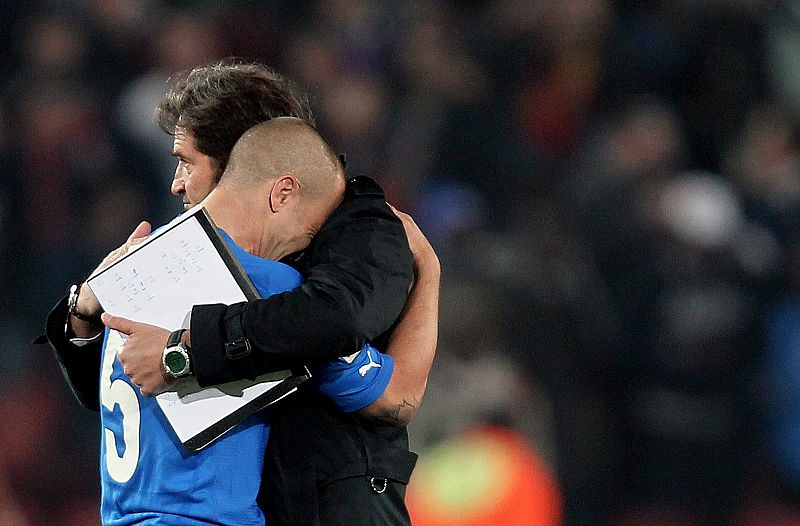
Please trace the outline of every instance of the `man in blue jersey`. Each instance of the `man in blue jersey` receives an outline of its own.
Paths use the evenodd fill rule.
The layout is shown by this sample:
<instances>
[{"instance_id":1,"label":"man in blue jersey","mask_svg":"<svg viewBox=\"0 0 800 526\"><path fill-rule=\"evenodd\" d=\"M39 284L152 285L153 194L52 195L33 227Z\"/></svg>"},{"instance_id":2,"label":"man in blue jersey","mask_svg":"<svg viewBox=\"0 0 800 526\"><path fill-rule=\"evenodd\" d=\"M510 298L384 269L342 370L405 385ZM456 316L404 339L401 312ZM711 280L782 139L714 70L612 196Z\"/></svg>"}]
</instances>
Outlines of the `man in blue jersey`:
<instances>
[{"instance_id":1,"label":"man in blue jersey","mask_svg":"<svg viewBox=\"0 0 800 526\"><path fill-rule=\"evenodd\" d=\"M149 524L182 525L229 524L234 525L264 524L264 517L256 502L269 427L260 413L241 423L227 435L198 453L189 452L179 443L153 398L143 396L125 374L125 346L119 333L113 329L107 333L101 370L101 421L104 428L101 453L102 503L102 523L110 525ZM220 184L202 202L263 297L293 289L302 283L300 273L276 260L305 248L318 228L341 201L345 185L341 163L326 142L311 126L293 118L278 118L252 128L237 143ZM392 375L393 359L367 346L357 354L319 368L315 375L318 388L343 410L352 412L373 404L380 398ZM125 322L106 314L103 319L110 328L124 329ZM178 381L164 371L171 385Z\"/></svg>"}]
</instances>

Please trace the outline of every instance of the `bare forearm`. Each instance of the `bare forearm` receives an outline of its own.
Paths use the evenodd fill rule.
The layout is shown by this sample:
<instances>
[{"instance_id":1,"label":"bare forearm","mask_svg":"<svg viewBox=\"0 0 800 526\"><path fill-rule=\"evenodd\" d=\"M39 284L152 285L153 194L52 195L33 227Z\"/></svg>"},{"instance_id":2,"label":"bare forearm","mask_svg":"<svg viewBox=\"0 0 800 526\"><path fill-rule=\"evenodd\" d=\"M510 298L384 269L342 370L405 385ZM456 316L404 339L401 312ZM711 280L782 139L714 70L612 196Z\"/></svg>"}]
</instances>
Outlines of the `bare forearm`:
<instances>
[{"instance_id":1,"label":"bare forearm","mask_svg":"<svg viewBox=\"0 0 800 526\"><path fill-rule=\"evenodd\" d=\"M428 377L436 351L438 334L438 313L440 270L438 261L434 256L426 264L418 266L417 279L412 290L401 318L390 339L386 352L394 359L395 367L392 377L383 395L373 404L364 410L363 416L391 425L407 425L421 404L427 384Z\"/></svg>"}]
</instances>

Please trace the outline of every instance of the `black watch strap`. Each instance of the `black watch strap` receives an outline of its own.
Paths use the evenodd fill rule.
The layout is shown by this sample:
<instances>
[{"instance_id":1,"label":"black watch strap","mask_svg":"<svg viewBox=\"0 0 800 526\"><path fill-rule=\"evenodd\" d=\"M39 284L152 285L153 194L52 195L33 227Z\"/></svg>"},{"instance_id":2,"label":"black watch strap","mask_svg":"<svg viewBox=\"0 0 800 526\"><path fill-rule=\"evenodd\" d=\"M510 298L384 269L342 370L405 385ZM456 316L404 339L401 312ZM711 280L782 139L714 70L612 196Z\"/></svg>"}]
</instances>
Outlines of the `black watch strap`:
<instances>
[{"instance_id":1,"label":"black watch strap","mask_svg":"<svg viewBox=\"0 0 800 526\"><path fill-rule=\"evenodd\" d=\"M187 329L183 328L171 332L169 336L166 344L166 348L175 347L180 344L182 336Z\"/></svg>"}]
</instances>

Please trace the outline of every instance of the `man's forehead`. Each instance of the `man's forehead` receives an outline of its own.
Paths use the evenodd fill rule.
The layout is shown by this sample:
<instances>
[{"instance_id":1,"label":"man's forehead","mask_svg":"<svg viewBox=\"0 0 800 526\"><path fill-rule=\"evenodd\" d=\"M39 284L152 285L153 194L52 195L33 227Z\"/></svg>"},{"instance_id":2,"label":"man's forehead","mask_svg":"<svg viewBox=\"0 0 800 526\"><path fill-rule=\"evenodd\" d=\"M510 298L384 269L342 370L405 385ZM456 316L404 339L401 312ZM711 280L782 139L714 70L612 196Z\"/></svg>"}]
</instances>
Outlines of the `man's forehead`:
<instances>
[{"instance_id":1,"label":"man's forehead","mask_svg":"<svg viewBox=\"0 0 800 526\"><path fill-rule=\"evenodd\" d=\"M194 148L194 141L192 135L183 128L179 127L176 127L174 132L173 141L173 152L180 150L190 149Z\"/></svg>"},{"instance_id":2,"label":"man's forehead","mask_svg":"<svg viewBox=\"0 0 800 526\"><path fill-rule=\"evenodd\" d=\"M186 141L191 139L191 134L184 128L180 126L176 126L174 130L174 141Z\"/></svg>"}]
</instances>

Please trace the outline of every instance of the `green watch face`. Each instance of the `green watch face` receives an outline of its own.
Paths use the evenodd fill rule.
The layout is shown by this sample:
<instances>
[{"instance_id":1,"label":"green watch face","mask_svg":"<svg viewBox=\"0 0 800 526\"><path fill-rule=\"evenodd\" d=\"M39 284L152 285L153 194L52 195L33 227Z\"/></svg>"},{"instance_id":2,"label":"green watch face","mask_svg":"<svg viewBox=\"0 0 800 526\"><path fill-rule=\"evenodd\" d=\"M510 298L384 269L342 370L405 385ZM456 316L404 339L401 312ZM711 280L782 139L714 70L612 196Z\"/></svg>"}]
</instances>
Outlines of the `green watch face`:
<instances>
[{"instance_id":1,"label":"green watch face","mask_svg":"<svg viewBox=\"0 0 800 526\"><path fill-rule=\"evenodd\" d=\"M170 371L174 374L178 374L184 371L187 365L187 360L185 356L181 353L177 351L171 351L166 354L165 359L165 364Z\"/></svg>"}]
</instances>

